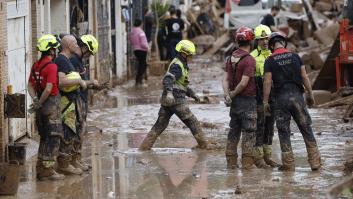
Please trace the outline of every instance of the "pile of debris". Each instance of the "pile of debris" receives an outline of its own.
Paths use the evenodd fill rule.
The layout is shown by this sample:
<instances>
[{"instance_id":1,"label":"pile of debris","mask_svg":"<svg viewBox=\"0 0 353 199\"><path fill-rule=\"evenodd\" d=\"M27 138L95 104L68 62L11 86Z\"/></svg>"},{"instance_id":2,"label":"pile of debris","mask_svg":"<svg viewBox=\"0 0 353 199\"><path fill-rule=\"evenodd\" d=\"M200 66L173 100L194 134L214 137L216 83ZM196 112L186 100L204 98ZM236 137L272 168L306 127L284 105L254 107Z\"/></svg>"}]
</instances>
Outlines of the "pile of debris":
<instances>
[{"instance_id":1,"label":"pile of debris","mask_svg":"<svg viewBox=\"0 0 353 199\"><path fill-rule=\"evenodd\" d=\"M196 44L198 48L198 54L202 54L204 56L211 56L213 55L226 44L230 42L230 38L228 32L224 27L223 16L225 12L225 8L218 1L214 0L195 0L190 9L186 12L186 16L188 21L190 25L187 32L188 38L192 40Z\"/></svg>"},{"instance_id":2,"label":"pile of debris","mask_svg":"<svg viewBox=\"0 0 353 199\"><path fill-rule=\"evenodd\" d=\"M344 122L348 122L352 120L353 116L353 88L351 87L341 87L337 92L333 93L328 101L328 102L318 105L319 108L329 108L341 106L347 106L346 110L343 116L343 118Z\"/></svg>"},{"instance_id":3,"label":"pile of debris","mask_svg":"<svg viewBox=\"0 0 353 199\"><path fill-rule=\"evenodd\" d=\"M335 56L333 51L338 49L333 48L334 44L338 37L339 25L336 20L339 12L343 6L343 0L324 0L316 1L311 5L307 0L303 0L302 3L296 3L292 4L288 11L283 11L286 16L287 16L288 28L286 32L289 39L289 43L288 47L290 50L298 52L305 66L311 80L313 84L319 72L326 64L332 64L332 60Z\"/></svg>"}]
</instances>

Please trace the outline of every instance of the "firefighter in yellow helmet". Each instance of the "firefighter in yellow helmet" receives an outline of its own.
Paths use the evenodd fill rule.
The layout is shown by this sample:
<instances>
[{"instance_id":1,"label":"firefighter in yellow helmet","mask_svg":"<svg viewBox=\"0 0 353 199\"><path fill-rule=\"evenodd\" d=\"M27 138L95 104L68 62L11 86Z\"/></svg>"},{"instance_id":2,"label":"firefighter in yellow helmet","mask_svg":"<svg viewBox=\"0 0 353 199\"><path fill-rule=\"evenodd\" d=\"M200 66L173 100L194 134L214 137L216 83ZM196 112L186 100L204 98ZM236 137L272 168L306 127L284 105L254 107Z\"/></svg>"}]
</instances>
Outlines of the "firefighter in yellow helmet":
<instances>
[{"instance_id":1,"label":"firefighter in yellow helmet","mask_svg":"<svg viewBox=\"0 0 353 199\"><path fill-rule=\"evenodd\" d=\"M77 72L78 76L86 82L87 88L100 89L105 87L99 84L97 80L93 79L89 80L88 70L85 63L88 63L87 59L91 56L95 55L98 51L99 44L97 40L93 35L88 34L86 35L82 35L80 38L76 37L77 42L79 47L78 51L74 53L70 59L71 64L72 64ZM78 116L77 119L77 136L74 137L73 142L73 149L71 163L74 167L79 168L84 171L88 171L90 168L90 166L82 162L81 158L83 133L85 132L88 107L88 93L87 89L80 89L79 94L76 100Z\"/></svg>"},{"instance_id":2,"label":"firefighter in yellow helmet","mask_svg":"<svg viewBox=\"0 0 353 199\"><path fill-rule=\"evenodd\" d=\"M54 36L47 34L48 35L43 35L38 39L37 48L41 53L41 57L32 67L28 85L28 91L33 101L33 103L29 112L36 112L36 124L40 137L40 143L38 151L38 158L36 167L37 179L40 180L59 180L64 179L65 176L57 173L54 169L59 152L60 141L63 137L60 107L60 96L58 87L57 66L52 60L56 57L56 50L60 45Z\"/></svg>"},{"instance_id":3,"label":"firefighter in yellow helmet","mask_svg":"<svg viewBox=\"0 0 353 199\"><path fill-rule=\"evenodd\" d=\"M175 49L178 55L171 61L167 72L163 79L163 91L161 99L161 106L158 115L158 119L139 147L140 150L150 150L158 137L167 127L170 119L172 115L176 114L191 131L198 144L198 148L205 149L210 148L208 143L206 140L199 122L190 110L186 100L186 96L193 98L199 102L199 98L189 86L189 69L188 62L192 56L196 54L196 47L190 40L182 40L177 44Z\"/></svg>"},{"instance_id":4,"label":"firefighter in yellow helmet","mask_svg":"<svg viewBox=\"0 0 353 199\"><path fill-rule=\"evenodd\" d=\"M277 167L280 165L275 162L271 159L272 151L272 143L274 132L274 101L272 97L270 102L272 113L269 115L265 116L264 112L263 103L263 84L264 68L265 60L272 54L268 47L268 39L271 34L271 31L269 27L265 25L260 25L255 28L255 38L257 43L257 47L250 54L255 58L256 62L255 81L256 85L257 105L257 122L256 141L254 149L254 153L255 165L259 168L265 168L269 166L273 167Z\"/></svg>"}]
</instances>

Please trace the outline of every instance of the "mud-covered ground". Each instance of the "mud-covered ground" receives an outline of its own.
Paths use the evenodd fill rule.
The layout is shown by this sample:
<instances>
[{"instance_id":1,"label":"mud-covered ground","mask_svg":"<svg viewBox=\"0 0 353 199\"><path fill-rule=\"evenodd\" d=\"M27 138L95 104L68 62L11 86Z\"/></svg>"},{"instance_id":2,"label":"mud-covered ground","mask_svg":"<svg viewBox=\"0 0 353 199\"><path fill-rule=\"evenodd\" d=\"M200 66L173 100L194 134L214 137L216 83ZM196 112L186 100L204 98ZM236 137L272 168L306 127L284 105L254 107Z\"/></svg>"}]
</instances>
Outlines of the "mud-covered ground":
<instances>
[{"instance_id":1,"label":"mud-covered ground","mask_svg":"<svg viewBox=\"0 0 353 199\"><path fill-rule=\"evenodd\" d=\"M156 120L159 107L158 101L161 90L161 77L150 77L148 81L148 87L136 89L131 82L119 87L108 93L109 98L103 97L99 98L96 106L89 113L89 132L86 136L83 148L84 160L92 165L92 171L81 176L67 177L64 181L52 182L36 182L35 177L35 157L28 161L23 172L17 198L73 198L77 199L96 198L146 199L171 198L179 199L190 198L325 198L326 191L330 186L343 179L344 174L343 170L345 161L353 156L353 131L352 124L343 124L340 118L344 109L311 109L314 130L323 159L323 170L316 172L312 172L306 160L306 152L303 140L297 128L292 124L292 140L296 161L296 171L292 173L285 173L272 169L264 170L255 168L249 171L235 170L227 170L224 150L213 151L191 150L197 144L188 130L174 115L168 128L157 141L152 152L140 152L136 149ZM221 91L222 65L218 63L208 63L209 60L194 60L191 69L192 87L201 95L211 96L208 104L190 104L191 109L202 123L205 132L208 138L220 142L224 147L228 128L229 116L229 109L222 104ZM275 135L273 156L275 160L280 161L280 154L278 136Z\"/></svg>"}]
</instances>

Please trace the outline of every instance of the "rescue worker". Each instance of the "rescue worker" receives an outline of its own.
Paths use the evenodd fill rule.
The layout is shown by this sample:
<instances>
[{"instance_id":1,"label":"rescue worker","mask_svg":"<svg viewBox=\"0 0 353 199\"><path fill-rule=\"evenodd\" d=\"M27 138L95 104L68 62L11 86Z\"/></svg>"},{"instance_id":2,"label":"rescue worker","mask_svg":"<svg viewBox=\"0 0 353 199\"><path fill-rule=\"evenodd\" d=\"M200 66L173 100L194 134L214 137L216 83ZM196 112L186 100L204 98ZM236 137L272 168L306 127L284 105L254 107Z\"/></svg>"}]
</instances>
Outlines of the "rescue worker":
<instances>
[{"instance_id":1,"label":"rescue worker","mask_svg":"<svg viewBox=\"0 0 353 199\"><path fill-rule=\"evenodd\" d=\"M54 169L56 163L56 159L59 153L60 139L62 139L63 135L61 123L60 100L60 96L58 87L57 66L52 60L56 57L56 50L60 44L53 35L46 34L40 37L37 42L37 48L41 53L41 57L32 67L28 85L28 91L33 101L33 103L29 112L34 111L36 112L36 124L40 137L40 143L38 153L38 158L36 167L37 179L42 180L61 180L65 178L65 176L57 173Z\"/></svg>"},{"instance_id":2,"label":"rescue worker","mask_svg":"<svg viewBox=\"0 0 353 199\"><path fill-rule=\"evenodd\" d=\"M237 147L240 139L241 133L243 130L242 141L242 168L249 169L253 166L254 161L253 156L253 149L256 137L255 133L256 129L256 121L257 117L256 112L256 89L254 77L255 71L255 59L249 54L251 49L251 44L254 38L254 34L251 28L241 27L235 32L234 37L239 46L239 49L235 50L227 60L223 80L223 88L225 101L228 106L230 105L230 115L231 119L229 124L230 128L228 135L227 143L225 152L227 161L228 168L233 169L238 167L237 162L238 153L237 152Z\"/></svg>"},{"instance_id":3,"label":"rescue worker","mask_svg":"<svg viewBox=\"0 0 353 199\"><path fill-rule=\"evenodd\" d=\"M82 80L86 82L88 88L98 88L102 87L97 80L93 79L94 80L89 80L88 76L87 69L84 65L84 59L88 59L91 55L95 55L98 51L98 47L99 45L97 39L92 35L83 35L79 38L76 38L79 49L75 54L74 52L70 60L73 65L75 69L80 75ZM88 106L88 90L81 89L79 93L79 97L77 99L77 104L80 110L80 113L78 118L78 122L77 135L74 140L73 146L76 153L73 153L71 164L76 167L81 169L84 171L89 171L89 166L83 163L81 159L82 143L82 135L86 129L86 125Z\"/></svg>"},{"instance_id":4,"label":"rescue worker","mask_svg":"<svg viewBox=\"0 0 353 199\"><path fill-rule=\"evenodd\" d=\"M269 102L271 106L271 115L264 115L263 102L263 84L264 66L265 60L271 55L271 51L268 48L268 38L271 33L270 27L264 25L260 25L256 27L254 32L257 46L251 53L256 61L255 79L256 87L257 113L257 120L256 141L254 151L255 165L259 168L265 168L269 166L273 167L277 167L280 165L271 159L272 153L272 143L274 132L274 101L271 97Z\"/></svg>"},{"instance_id":5,"label":"rescue worker","mask_svg":"<svg viewBox=\"0 0 353 199\"><path fill-rule=\"evenodd\" d=\"M275 116L279 137L282 154L282 166L279 167L279 170L284 171L288 170L291 171L295 170L294 157L291 145L290 136L291 132L290 127L290 121L292 116L304 139L308 155L308 161L312 170L318 170L321 166L321 158L311 125L312 121L303 98L304 86L307 92L307 97L306 101L309 106L311 106L315 103L310 82L307 76L305 68L299 56L295 53L287 51L285 48L287 44L285 36L281 33L275 32L271 34L269 41L269 47L272 51L272 55L265 61L264 90L264 110L266 115L270 110L269 101L269 97L271 89L271 85L273 84L276 105Z\"/></svg>"},{"instance_id":6,"label":"rescue worker","mask_svg":"<svg viewBox=\"0 0 353 199\"><path fill-rule=\"evenodd\" d=\"M189 86L189 71L188 62L196 52L195 44L188 40L182 40L177 44L175 49L178 55L171 61L167 72L163 79L163 87L164 87L161 99L161 106L158 115L158 119L138 149L143 150L150 150L158 137L167 127L170 119L172 115L176 114L191 131L198 144L198 148L204 149L208 148L208 144L206 140L199 122L190 110L186 101L186 96L193 98L196 102L201 100L199 98Z\"/></svg>"},{"instance_id":7,"label":"rescue worker","mask_svg":"<svg viewBox=\"0 0 353 199\"><path fill-rule=\"evenodd\" d=\"M59 87L60 88L61 100L62 123L64 134L64 138L60 145L60 154L58 158L58 171L62 173L67 175L74 174L79 175L83 172L81 168L72 165L73 157L75 160L77 151L76 152L73 145L75 139L79 139L77 130L78 124L78 117L80 113L79 107L77 105L77 100L80 96L79 95L79 88L86 89L87 85L85 81L81 79L80 75L76 72L75 68L69 60L73 55L79 48L76 40L74 36L70 35L65 35L61 41L61 45L62 49L55 61L58 67Z\"/></svg>"}]
</instances>

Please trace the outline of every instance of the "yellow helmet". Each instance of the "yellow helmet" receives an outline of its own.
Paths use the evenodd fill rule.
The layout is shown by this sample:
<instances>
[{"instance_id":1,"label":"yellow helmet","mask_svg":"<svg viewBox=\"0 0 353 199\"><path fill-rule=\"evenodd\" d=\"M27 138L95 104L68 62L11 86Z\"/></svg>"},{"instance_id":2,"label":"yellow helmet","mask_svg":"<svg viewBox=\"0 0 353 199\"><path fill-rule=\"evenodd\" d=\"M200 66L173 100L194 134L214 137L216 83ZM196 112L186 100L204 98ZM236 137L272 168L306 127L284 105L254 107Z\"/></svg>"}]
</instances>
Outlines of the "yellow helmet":
<instances>
[{"instance_id":1,"label":"yellow helmet","mask_svg":"<svg viewBox=\"0 0 353 199\"><path fill-rule=\"evenodd\" d=\"M97 53L98 51L99 44L97 40L93 35L88 34L86 35L82 35L80 39L81 39L81 40L88 48L88 49L93 55Z\"/></svg>"},{"instance_id":2,"label":"yellow helmet","mask_svg":"<svg viewBox=\"0 0 353 199\"><path fill-rule=\"evenodd\" d=\"M260 39L269 37L271 35L271 31L269 27L265 25L261 25L263 24L260 25L256 27L254 33L255 31L255 39Z\"/></svg>"},{"instance_id":3,"label":"yellow helmet","mask_svg":"<svg viewBox=\"0 0 353 199\"><path fill-rule=\"evenodd\" d=\"M40 37L37 42L37 49L42 52L48 51L49 49L54 48L58 48L60 45L61 44L57 41L56 37L50 34L45 34Z\"/></svg>"},{"instance_id":4,"label":"yellow helmet","mask_svg":"<svg viewBox=\"0 0 353 199\"><path fill-rule=\"evenodd\" d=\"M176 46L175 50L180 53L185 53L187 55L195 55L196 53L196 48L193 42L192 42L188 40L181 40Z\"/></svg>"},{"instance_id":5,"label":"yellow helmet","mask_svg":"<svg viewBox=\"0 0 353 199\"><path fill-rule=\"evenodd\" d=\"M76 84L78 85L66 86L61 88L62 91L65 92L71 92L77 90L80 86L80 84ZM81 79L81 77L79 73L77 72L71 72L67 74L66 73L66 78L69 79Z\"/></svg>"}]
</instances>

